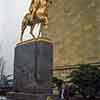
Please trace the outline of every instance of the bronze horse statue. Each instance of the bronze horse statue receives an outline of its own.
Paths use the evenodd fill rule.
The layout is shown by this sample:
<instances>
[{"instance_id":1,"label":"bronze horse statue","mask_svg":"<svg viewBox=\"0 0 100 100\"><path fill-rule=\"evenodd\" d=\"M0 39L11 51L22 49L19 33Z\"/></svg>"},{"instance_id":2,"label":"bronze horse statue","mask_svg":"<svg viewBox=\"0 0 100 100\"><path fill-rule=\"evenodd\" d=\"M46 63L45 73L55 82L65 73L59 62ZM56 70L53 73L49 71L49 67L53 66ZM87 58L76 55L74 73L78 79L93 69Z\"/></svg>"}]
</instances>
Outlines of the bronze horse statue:
<instances>
[{"instance_id":1,"label":"bronze horse statue","mask_svg":"<svg viewBox=\"0 0 100 100\"><path fill-rule=\"evenodd\" d=\"M24 32L27 27L28 26L32 27L30 29L30 33L33 37L34 39L35 37L32 32L33 32L34 27L37 23L41 23L42 25L42 27L43 25L46 30L48 26L48 0L32 0L31 4L29 8L29 13L26 13L26 14L23 19L22 21L21 30L21 34L20 41L24 40L23 39L23 36Z\"/></svg>"}]
</instances>

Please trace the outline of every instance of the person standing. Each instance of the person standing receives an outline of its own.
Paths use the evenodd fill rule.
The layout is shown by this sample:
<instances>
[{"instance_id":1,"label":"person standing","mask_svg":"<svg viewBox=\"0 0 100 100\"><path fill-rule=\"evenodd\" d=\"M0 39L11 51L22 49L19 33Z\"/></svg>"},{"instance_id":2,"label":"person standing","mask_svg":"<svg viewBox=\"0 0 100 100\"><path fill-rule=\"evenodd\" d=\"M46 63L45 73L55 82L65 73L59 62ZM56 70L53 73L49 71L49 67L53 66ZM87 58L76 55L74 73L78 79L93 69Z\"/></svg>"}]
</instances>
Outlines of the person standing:
<instances>
[{"instance_id":1,"label":"person standing","mask_svg":"<svg viewBox=\"0 0 100 100\"><path fill-rule=\"evenodd\" d=\"M63 100L69 100L69 91L67 90L69 90L67 86L66 88L65 82L64 84L63 82L60 90L60 99Z\"/></svg>"}]
</instances>

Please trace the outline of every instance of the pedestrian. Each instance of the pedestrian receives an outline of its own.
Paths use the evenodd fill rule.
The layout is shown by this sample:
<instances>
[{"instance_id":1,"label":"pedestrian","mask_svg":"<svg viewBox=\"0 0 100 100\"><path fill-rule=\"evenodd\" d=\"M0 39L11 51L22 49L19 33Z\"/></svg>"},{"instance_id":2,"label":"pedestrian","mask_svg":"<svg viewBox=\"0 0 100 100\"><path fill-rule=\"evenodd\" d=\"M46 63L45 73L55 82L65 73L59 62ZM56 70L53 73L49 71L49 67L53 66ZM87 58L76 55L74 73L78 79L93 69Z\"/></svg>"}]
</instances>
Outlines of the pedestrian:
<instances>
[{"instance_id":1,"label":"pedestrian","mask_svg":"<svg viewBox=\"0 0 100 100\"><path fill-rule=\"evenodd\" d=\"M65 82L63 82L61 86L60 93L60 99L63 100L69 100L69 90L67 86L66 87Z\"/></svg>"}]
</instances>

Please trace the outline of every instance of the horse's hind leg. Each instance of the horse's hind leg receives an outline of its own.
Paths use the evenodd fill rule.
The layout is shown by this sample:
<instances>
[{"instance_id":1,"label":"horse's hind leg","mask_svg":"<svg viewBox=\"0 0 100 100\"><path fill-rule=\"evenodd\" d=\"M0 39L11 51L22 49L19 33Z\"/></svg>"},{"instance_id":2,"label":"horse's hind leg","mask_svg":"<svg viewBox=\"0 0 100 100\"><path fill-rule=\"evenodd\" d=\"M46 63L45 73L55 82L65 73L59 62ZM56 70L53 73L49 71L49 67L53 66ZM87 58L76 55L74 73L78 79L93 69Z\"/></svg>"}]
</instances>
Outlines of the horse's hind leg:
<instances>
[{"instance_id":1,"label":"horse's hind leg","mask_svg":"<svg viewBox=\"0 0 100 100\"><path fill-rule=\"evenodd\" d=\"M30 33L31 34L34 39L35 37L33 33L32 34L34 26L31 26Z\"/></svg>"},{"instance_id":2,"label":"horse's hind leg","mask_svg":"<svg viewBox=\"0 0 100 100\"><path fill-rule=\"evenodd\" d=\"M38 37L42 37L43 33L42 35L43 32L42 31L42 23L39 23L38 26Z\"/></svg>"}]
</instances>

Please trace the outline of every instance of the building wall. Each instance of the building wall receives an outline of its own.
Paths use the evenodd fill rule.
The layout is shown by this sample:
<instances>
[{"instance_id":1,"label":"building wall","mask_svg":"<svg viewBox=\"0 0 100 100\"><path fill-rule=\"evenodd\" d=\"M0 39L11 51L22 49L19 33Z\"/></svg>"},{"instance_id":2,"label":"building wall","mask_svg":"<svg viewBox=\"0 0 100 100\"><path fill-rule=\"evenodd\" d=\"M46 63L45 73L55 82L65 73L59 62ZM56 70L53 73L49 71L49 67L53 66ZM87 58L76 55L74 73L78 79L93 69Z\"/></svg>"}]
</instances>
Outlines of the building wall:
<instances>
[{"instance_id":1,"label":"building wall","mask_svg":"<svg viewBox=\"0 0 100 100\"><path fill-rule=\"evenodd\" d=\"M52 4L49 7L49 23L48 36L52 39L54 46L54 66L59 65L74 64L81 63L85 63L98 61L100 60L99 55L100 46L99 48L100 33L99 35L100 30L99 26L100 18L100 1L98 0L52 0Z\"/></svg>"}]
</instances>

